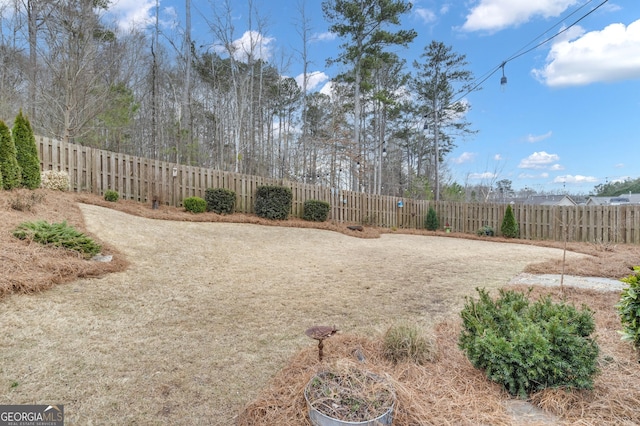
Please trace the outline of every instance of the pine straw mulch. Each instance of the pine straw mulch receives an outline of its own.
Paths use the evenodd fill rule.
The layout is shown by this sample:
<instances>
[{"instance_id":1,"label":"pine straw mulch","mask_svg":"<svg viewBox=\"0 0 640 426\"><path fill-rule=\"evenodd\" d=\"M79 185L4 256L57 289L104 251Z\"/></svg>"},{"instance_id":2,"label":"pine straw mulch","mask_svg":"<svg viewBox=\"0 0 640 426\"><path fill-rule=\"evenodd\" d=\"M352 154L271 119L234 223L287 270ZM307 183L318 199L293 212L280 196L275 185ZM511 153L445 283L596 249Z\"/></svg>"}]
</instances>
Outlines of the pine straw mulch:
<instances>
[{"instance_id":1,"label":"pine straw mulch","mask_svg":"<svg viewBox=\"0 0 640 426\"><path fill-rule=\"evenodd\" d=\"M436 325L434 331L440 356L432 363L422 366L407 363L394 366L381 356L381 340L340 334L326 341L325 360L321 366L317 360L317 349L313 344L293 357L256 400L249 404L239 417L239 425L309 425L303 390L309 379L325 365L348 362L355 363L354 350L358 349L367 357L364 366L370 371L392 379L398 399L395 414L394 425L465 424L517 424L504 407L509 397L499 386L486 380L483 373L473 368L456 346L460 326L457 318ZM211 213L193 215L179 208L165 206L153 211L149 205L122 200L112 204L95 195L41 190L33 191L0 191L0 263L2 267L0 278L0 298L8 294L36 292L83 277L93 277L127 269L127 260L113 247L103 243L103 254L113 255L113 261L108 263L88 261L68 251L46 247L14 238L10 232L23 221L44 220L51 222L65 221L87 234L77 202L100 205L143 217L168 220L236 222L276 226L312 227L330 230L361 238L377 238L382 233L392 231L366 227L363 232L346 230L346 224L325 223L319 224L299 220L267 221L251 215L236 214L224 216ZM601 349L600 364L601 374L597 377L593 391L566 392L562 390L550 389L531 396L532 403L560 417L563 424L640 424L640 368L636 354L629 344L621 342L617 331L620 327L619 318L613 306L619 299L619 292L601 293L585 290L567 289L568 300L576 304L587 303L596 313L597 338ZM640 263L640 247L629 245L569 243L566 249L591 255L588 259L568 261L564 267L565 274L614 278L626 277L630 272L629 268ZM530 265L525 271L532 273L562 273L563 264L558 261ZM468 234L399 230L403 233L474 239L487 238ZM490 238L491 241L539 245L562 248L562 243ZM558 293L558 288L535 288L535 294ZM22 209L13 208L17 203Z\"/></svg>"},{"instance_id":2,"label":"pine straw mulch","mask_svg":"<svg viewBox=\"0 0 640 426\"><path fill-rule=\"evenodd\" d=\"M60 223L64 221L87 235L82 215L75 200L75 194L40 189L33 191L19 189L11 191L0 191L0 263L2 267L0 278L0 298L12 293L31 293L46 290L56 285L87 277L97 277L110 273L125 270L128 265L127 260L112 246L102 243L102 255L113 255L113 260L109 262L86 261L81 255L66 249L47 247L35 242L19 240L12 235L13 230L21 223L34 221L45 220L51 223Z\"/></svg>"},{"instance_id":3,"label":"pine straw mulch","mask_svg":"<svg viewBox=\"0 0 640 426\"><path fill-rule=\"evenodd\" d=\"M382 356L382 340L350 335L339 334L325 341L324 360L318 363L316 347L312 345L293 356L256 400L247 405L237 421L240 426L278 425L285 426L310 425L304 393L305 386L314 375L326 369L340 368L344 365L359 365L363 369L386 378L393 384L397 397L393 424L397 426L430 425L490 425L539 424L545 423L534 416L526 419L514 417L507 409L506 402L512 399L500 386L487 380L482 371L475 369L456 345L461 324L456 318L437 325L434 329L438 354L436 361L422 366L408 362L395 365ZM596 337L601 349L599 360L600 373L595 380L593 391L573 391L561 389L548 389L530 396L530 402L558 418L556 424L579 425L627 425L640 424L640 368L637 356L631 346L621 341L616 331L619 327L619 319L613 305L620 299L617 292L602 293L590 290L567 288L565 292L566 301L577 306L586 304L595 311ZM549 294L557 301L561 300L558 288L535 287L531 294L534 298ZM358 360L356 353L364 354L364 363ZM516 290L527 291L525 286L512 286Z\"/></svg>"}]
</instances>

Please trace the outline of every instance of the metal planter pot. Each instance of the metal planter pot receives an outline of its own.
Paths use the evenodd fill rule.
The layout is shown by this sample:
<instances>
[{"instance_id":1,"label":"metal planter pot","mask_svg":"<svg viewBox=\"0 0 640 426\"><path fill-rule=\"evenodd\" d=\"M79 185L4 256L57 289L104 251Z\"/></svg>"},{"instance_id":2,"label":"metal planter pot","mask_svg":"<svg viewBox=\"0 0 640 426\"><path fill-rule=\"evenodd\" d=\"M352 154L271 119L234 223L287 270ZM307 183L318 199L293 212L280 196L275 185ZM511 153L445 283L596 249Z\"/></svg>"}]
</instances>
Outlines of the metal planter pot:
<instances>
[{"instance_id":1,"label":"metal planter pot","mask_svg":"<svg viewBox=\"0 0 640 426\"><path fill-rule=\"evenodd\" d=\"M345 426L350 425L373 426L388 426L392 425L393 417L393 411L395 404L395 393L393 393L393 399L394 403L390 406L382 413L373 418L361 421L347 421L332 417L317 409L313 404L309 396L309 389L315 379L316 379L324 373L319 373L311 379L305 388L304 394L309 410L309 418L313 426ZM367 373L372 377L374 377L378 380L384 380L371 373Z\"/></svg>"}]
</instances>

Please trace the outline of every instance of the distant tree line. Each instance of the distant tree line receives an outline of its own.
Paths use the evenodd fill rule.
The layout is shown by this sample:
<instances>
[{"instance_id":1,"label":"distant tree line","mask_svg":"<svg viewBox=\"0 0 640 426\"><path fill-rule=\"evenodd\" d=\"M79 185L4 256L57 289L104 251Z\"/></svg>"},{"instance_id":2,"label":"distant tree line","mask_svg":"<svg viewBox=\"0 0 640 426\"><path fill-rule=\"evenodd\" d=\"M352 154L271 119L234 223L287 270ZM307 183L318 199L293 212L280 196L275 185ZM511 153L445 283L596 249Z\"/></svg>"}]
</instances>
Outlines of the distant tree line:
<instances>
[{"instance_id":1,"label":"distant tree line","mask_svg":"<svg viewBox=\"0 0 640 426\"><path fill-rule=\"evenodd\" d=\"M201 32L198 40L191 36L190 13L173 30L161 26L159 4L156 0L155 21L148 27L123 30L107 19L110 0L11 0L0 5L0 118L8 122L22 109L30 121L36 134L85 145L154 159L367 192L419 198L467 199L474 190L466 183L453 182L444 161L459 140L473 133L465 117L469 104L457 98L467 93L472 79L464 56L435 40L425 45L422 56L409 71L401 53L418 36L415 31L401 29L401 19L412 7L404 0L325 0L321 6L330 28L343 42L330 62L341 64L341 73L333 78L330 93L308 91L312 29L302 1L298 10L296 55L304 71L302 84L287 76L289 58L266 58L260 38L268 36L268 28L250 0L246 34L247 43L240 47L231 0L216 3L199 10L208 17L209 32ZM483 199L480 188L476 198Z\"/></svg>"}]
</instances>

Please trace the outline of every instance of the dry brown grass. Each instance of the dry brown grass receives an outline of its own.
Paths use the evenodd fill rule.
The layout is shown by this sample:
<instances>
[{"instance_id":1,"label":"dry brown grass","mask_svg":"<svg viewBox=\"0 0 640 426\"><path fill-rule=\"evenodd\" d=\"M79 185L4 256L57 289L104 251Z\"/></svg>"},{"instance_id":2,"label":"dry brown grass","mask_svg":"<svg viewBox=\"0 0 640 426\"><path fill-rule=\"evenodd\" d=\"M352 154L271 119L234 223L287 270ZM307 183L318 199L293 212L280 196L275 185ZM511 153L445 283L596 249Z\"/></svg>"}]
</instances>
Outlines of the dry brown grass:
<instances>
[{"instance_id":1,"label":"dry brown grass","mask_svg":"<svg viewBox=\"0 0 640 426\"><path fill-rule=\"evenodd\" d=\"M399 398L395 425L454 424L518 424L505 409L506 394L472 367L457 348L458 313L465 295L473 295L475 286L500 287L525 267L528 272L559 273L558 252L500 240L446 234L448 238L431 239L368 228L362 233L346 230L346 226L326 223L323 230L293 229L285 232L283 226L310 228L318 225L296 220L276 223L245 215L194 215L164 205L159 211L130 201L107 202L96 196L49 192L29 211L15 211L9 206L16 193L0 192L0 257L2 261L0 326L9 332L0 337L0 403L64 403L69 424L260 424L296 425L307 424L302 388L318 368L317 346L302 333L308 326L325 323L346 331L325 341L325 363L354 362L353 349L364 352L367 369L391 376ZM600 374L593 392L567 393L555 390L534 395L532 400L568 424L639 424L640 376L635 354L616 334L619 322L613 306L620 294L566 290L572 301L589 304L596 312L597 333L602 352ZM113 264L87 262L67 253L26 243L11 237L10 232L20 221L37 220L66 221L91 235L99 235L107 253L115 255ZM415 320L434 329L440 354L437 361L421 367L408 363L393 366L381 356L381 336L394 320ZM571 243L570 250L591 256L568 255L567 273L618 278L629 274L629 267L640 262L637 247ZM230 222L220 227L200 227L198 221ZM93 206L78 208L77 201L111 208L108 212ZM536 243L557 249L562 244ZM445 233L412 232L432 236ZM536 292L558 292L541 288ZM249 227L231 222L259 225ZM175 221L148 220L143 217Z\"/></svg>"}]
</instances>

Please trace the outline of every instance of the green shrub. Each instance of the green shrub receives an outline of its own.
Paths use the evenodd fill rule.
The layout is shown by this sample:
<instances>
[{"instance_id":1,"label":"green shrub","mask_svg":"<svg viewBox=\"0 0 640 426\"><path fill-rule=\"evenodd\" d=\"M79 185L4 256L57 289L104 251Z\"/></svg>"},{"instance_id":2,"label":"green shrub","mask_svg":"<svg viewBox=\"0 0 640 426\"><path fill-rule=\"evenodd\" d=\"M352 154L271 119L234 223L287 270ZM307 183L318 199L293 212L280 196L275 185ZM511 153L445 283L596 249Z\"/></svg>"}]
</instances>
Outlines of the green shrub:
<instances>
[{"instance_id":1,"label":"green shrub","mask_svg":"<svg viewBox=\"0 0 640 426\"><path fill-rule=\"evenodd\" d=\"M423 332L416 324L400 323L389 328L383 338L383 354L386 359L395 363L407 360L412 361L420 365L435 360L437 352L435 341L432 337Z\"/></svg>"},{"instance_id":2,"label":"green shrub","mask_svg":"<svg viewBox=\"0 0 640 426\"><path fill-rule=\"evenodd\" d=\"M22 178L21 182L22 186L31 189L35 189L39 187L41 183L40 164L35 138L31 125L28 119L23 114L21 109L14 122L12 130L12 134L16 148L17 153L16 157L22 173Z\"/></svg>"},{"instance_id":3,"label":"green shrub","mask_svg":"<svg viewBox=\"0 0 640 426\"><path fill-rule=\"evenodd\" d=\"M205 190L206 211L212 211L219 214L230 214L234 212L236 200L236 194L234 191L220 188L209 188Z\"/></svg>"},{"instance_id":4,"label":"green shrub","mask_svg":"<svg viewBox=\"0 0 640 426\"><path fill-rule=\"evenodd\" d=\"M260 186L257 188L255 204L255 213L260 217L275 220L286 220L291 210L292 202L292 192L290 188L281 186Z\"/></svg>"},{"instance_id":5,"label":"green shrub","mask_svg":"<svg viewBox=\"0 0 640 426\"><path fill-rule=\"evenodd\" d=\"M476 234L479 236L494 236L494 231L492 227L488 225L484 225L476 231Z\"/></svg>"},{"instance_id":6,"label":"green shrub","mask_svg":"<svg viewBox=\"0 0 640 426\"><path fill-rule=\"evenodd\" d=\"M13 231L13 235L21 240L29 239L44 245L59 247L78 252L86 258L90 258L100 253L102 247L89 237L72 227L67 225L66 221L61 223L49 223L45 221L37 221L35 222L25 222L21 224Z\"/></svg>"},{"instance_id":7,"label":"green shrub","mask_svg":"<svg viewBox=\"0 0 640 426\"><path fill-rule=\"evenodd\" d=\"M118 201L119 197L119 195L117 191L111 190L106 190L104 194L104 199L107 201L114 202Z\"/></svg>"},{"instance_id":8,"label":"green shrub","mask_svg":"<svg viewBox=\"0 0 640 426\"><path fill-rule=\"evenodd\" d=\"M322 222L327 221L330 209L330 205L328 202L317 200L307 200L304 204L303 219L309 221Z\"/></svg>"},{"instance_id":9,"label":"green shrub","mask_svg":"<svg viewBox=\"0 0 640 426\"><path fill-rule=\"evenodd\" d=\"M640 350L640 267L635 265L633 274L620 280L629 285L623 289L619 303L616 305L621 321L623 328L620 332L623 340L631 342L635 348Z\"/></svg>"},{"instance_id":10,"label":"green shrub","mask_svg":"<svg viewBox=\"0 0 640 426\"><path fill-rule=\"evenodd\" d=\"M205 200L199 197L192 197L184 198L183 203L185 210L194 213L201 213L205 212L207 208L207 204Z\"/></svg>"},{"instance_id":11,"label":"green shrub","mask_svg":"<svg viewBox=\"0 0 640 426\"><path fill-rule=\"evenodd\" d=\"M508 205L501 225L501 232L502 236L509 238L514 238L518 237L519 233L519 229L511 205Z\"/></svg>"},{"instance_id":12,"label":"green shrub","mask_svg":"<svg viewBox=\"0 0 640 426\"><path fill-rule=\"evenodd\" d=\"M19 187L21 185L22 177L22 172L17 159L17 150L9 129L4 122L0 120L0 172L2 175L2 183L4 189L9 190Z\"/></svg>"},{"instance_id":13,"label":"green shrub","mask_svg":"<svg viewBox=\"0 0 640 426\"><path fill-rule=\"evenodd\" d=\"M439 227L439 220L437 216L436 211L432 208L434 207L430 207L428 211L427 215L425 219L425 228L430 231L434 231L438 229Z\"/></svg>"},{"instance_id":14,"label":"green shrub","mask_svg":"<svg viewBox=\"0 0 640 426\"><path fill-rule=\"evenodd\" d=\"M67 172L63 171L46 170L41 173L41 187L47 189L65 191L69 191L70 185L69 176Z\"/></svg>"},{"instance_id":15,"label":"green shrub","mask_svg":"<svg viewBox=\"0 0 640 426\"><path fill-rule=\"evenodd\" d=\"M562 386L580 389L592 389L594 376L598 371L596 364L599 350L597 343L589 336L595 329L592 311L584 305L580 311L571 305L555 303L548 297L540 299L531 305L527 296L520 292L501 290L498 298L494 301L485 290L478 289L480 300L476 302L469 298L460 314L463 321L463 329L459 337L459 346L476 368L484 369L488 378L503 385L509 393L525 398L528 394L545 388Z\"/></svg>"}]
</instances>

